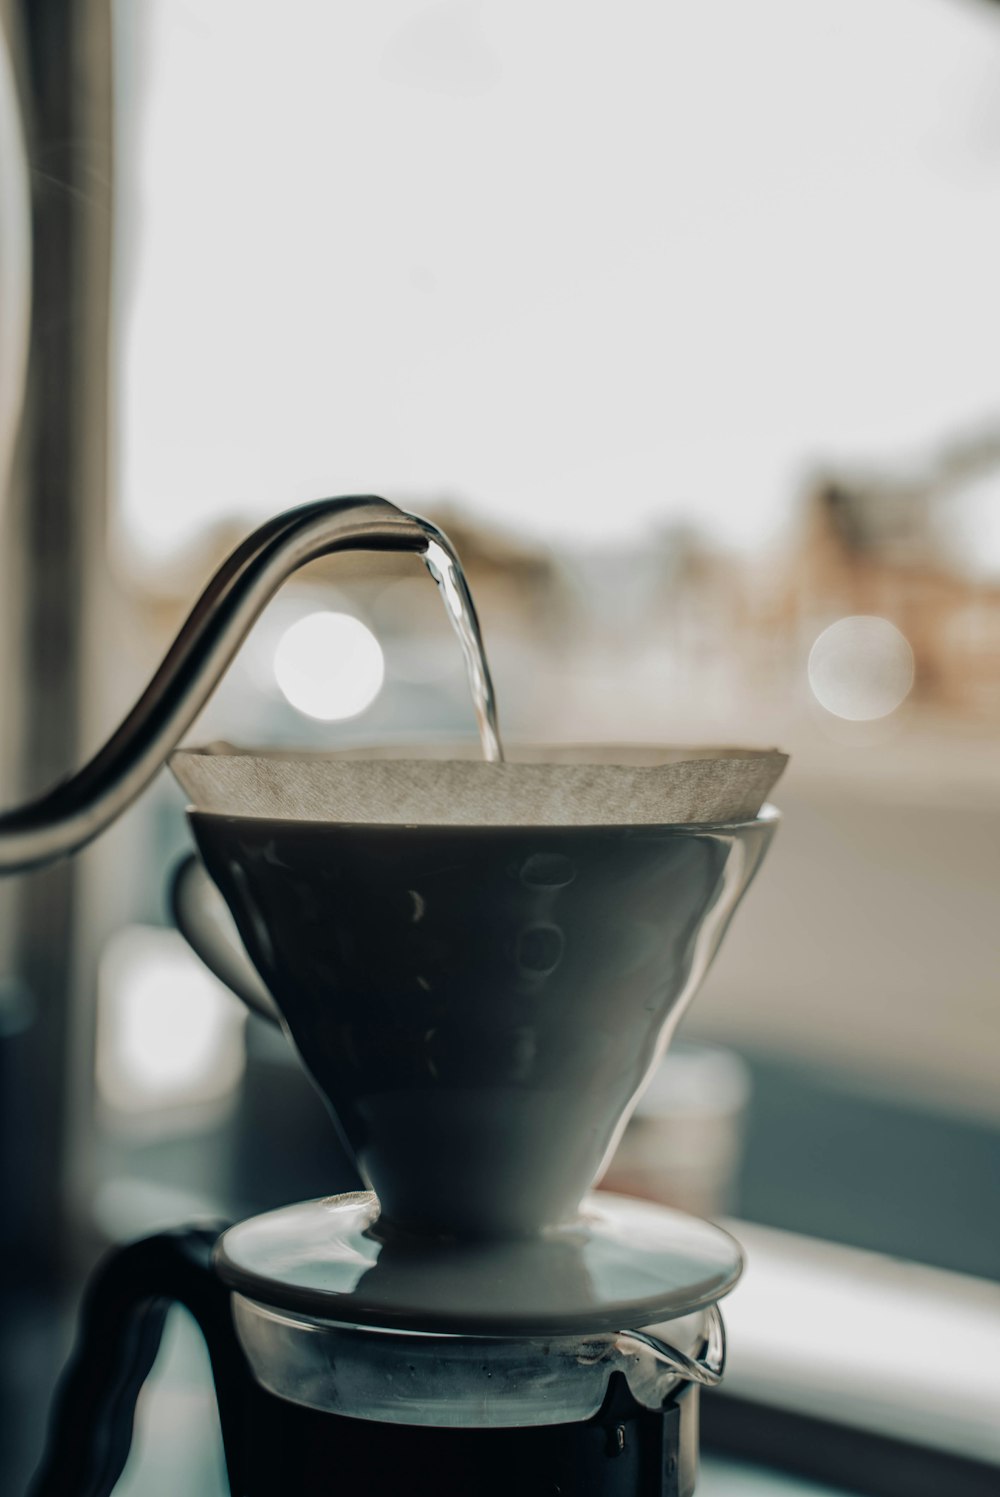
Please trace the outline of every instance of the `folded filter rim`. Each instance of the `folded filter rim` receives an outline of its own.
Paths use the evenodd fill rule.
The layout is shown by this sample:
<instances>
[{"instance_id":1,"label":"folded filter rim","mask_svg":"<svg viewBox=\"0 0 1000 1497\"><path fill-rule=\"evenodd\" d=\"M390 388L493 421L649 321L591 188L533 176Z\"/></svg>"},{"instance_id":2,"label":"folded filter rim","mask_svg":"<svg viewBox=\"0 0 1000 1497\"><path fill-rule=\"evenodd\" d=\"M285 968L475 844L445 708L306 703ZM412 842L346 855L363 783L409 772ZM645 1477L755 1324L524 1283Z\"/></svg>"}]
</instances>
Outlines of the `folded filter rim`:
<instances>
[{"instance_id":1,"label":"folded filter rim","mask_svg":"<svg viewBox=\"0 0 1000 1497\"><path fill-rule=\"evenodd\" d=\"M464 746L443 756L439 746L408 745L318 753L283 749L254 751L214 745L175 753L170 766L189 799L191 814L251 821L264 819L336 825L561 828L612 826L682 827L742 825L778 814L765 801L788 761L786 755L772 748L690 748L656 745L512 745L503 764L466 756Z\"/></svg>"}]
</instances>

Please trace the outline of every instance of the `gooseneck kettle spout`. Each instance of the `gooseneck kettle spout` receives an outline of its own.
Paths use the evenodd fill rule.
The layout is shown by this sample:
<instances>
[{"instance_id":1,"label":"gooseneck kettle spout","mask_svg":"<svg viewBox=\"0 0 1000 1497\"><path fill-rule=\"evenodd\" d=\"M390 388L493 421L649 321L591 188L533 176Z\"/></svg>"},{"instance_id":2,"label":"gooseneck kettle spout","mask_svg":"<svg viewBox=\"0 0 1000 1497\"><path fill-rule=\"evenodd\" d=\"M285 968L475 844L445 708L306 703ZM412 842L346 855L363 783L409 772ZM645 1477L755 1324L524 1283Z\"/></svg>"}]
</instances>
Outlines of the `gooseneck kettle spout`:
<instances>
[{"instance_id":1,"label":"gooseneck kettle spout","mask_svg":"<svg viewBox=\"0 0 1000 1497\"><path fill-rule=\"evenodd\" d=\"M264 607L289 576L312 560L340 550L391 550L425 552L430 541L445 542L435 528L375 496L321 500L289 510L260 526L221 565L201 595L145 691L111 737L86 765L31 802L0 814L0 874L26 871L77 851L105 830L137 797L164 764L202 710Z\"/></svg>"}]
</instances>

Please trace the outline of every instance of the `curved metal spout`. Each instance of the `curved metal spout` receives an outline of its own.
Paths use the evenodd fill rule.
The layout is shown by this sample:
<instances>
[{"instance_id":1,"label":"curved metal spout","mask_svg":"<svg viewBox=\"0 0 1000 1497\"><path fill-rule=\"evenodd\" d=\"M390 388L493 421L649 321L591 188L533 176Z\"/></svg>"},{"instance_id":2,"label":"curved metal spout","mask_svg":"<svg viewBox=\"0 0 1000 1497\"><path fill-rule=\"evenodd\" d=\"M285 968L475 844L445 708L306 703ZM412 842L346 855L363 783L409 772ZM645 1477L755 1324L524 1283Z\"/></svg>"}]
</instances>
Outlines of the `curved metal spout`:
<instances>
[{"instance_id":1,"label":"curved metal spout","mask_svg":"<svg viewBox=\"0 0 1000 1497\"><path fill-rule=\"evenodd\" d=\"M76 851L102 832L143 791L200 713L265 605L291 574L309 562L337 550L378 550L425 551L430 539L443 540L438 531L381 498L366 496L323 500L289 510L261 526L228 557L206 587L146 690L112 736L85 766L35 800L0 815L0 874L27 870Z\"/></svg>"}]
</instances>

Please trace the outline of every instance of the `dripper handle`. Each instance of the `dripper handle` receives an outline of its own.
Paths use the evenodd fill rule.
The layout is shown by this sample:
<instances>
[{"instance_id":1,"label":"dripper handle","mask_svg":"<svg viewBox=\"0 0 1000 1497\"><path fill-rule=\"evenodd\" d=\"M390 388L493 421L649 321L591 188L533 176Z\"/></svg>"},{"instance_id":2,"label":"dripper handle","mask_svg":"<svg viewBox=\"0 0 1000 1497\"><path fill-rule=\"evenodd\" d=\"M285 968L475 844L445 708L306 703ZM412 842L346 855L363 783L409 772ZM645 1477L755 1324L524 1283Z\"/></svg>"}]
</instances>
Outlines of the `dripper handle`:
<instances>
[{"instance_id":1,"label":"dripper handle","mask_svg":"<svg viewBox=\"0 0 1000 1497\"><path fill-rule=\"evenodd\" d=\"M170 905L177 928L207 968L253 1012L279 1026L281 1021L278 1009L246 953L225 901L206 871L198 855L191 853L181 862L173 875L169 892Z\"/></svg>"}]
</instances>

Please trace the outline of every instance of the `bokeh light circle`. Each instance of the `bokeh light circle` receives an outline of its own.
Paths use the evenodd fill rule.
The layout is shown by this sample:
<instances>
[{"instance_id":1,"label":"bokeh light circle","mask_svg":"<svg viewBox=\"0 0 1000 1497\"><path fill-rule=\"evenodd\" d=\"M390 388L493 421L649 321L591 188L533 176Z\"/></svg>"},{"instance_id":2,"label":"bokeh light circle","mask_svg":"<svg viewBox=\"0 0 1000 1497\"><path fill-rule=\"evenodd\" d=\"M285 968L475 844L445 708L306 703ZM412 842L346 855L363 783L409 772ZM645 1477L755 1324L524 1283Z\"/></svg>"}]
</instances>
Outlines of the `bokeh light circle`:
<instances>
[{"instance_id":1,"label":"bokeh light circle","mask_svg":"<svg viewBox=\"0 0 1000 1497\"><path fill-rule=\"evenodd\" d=\"M383 652L376 638L363 622L349 614L323 611L301 617L284 631L276 647L273 665L276 682L290 704L306 715L325 721L346 719L362 713L376 698L382 686L385 672Z\"/></svg>"},{"instance_id":2,"label":"bokeh light circle","mask_svg":"<svg viewBox=\"0 0 1000 1497\"><path fill-rule=\"evenodd\" d=\"M809 684L818 703L831 714L850 721L869 721L887 716L897 709L909 694L914 680L914 657L909 641L894 624L882 617L861 615L846 617L829 626L817 638L810 653L807 667Z\"/></svg>"}]
</instances>

